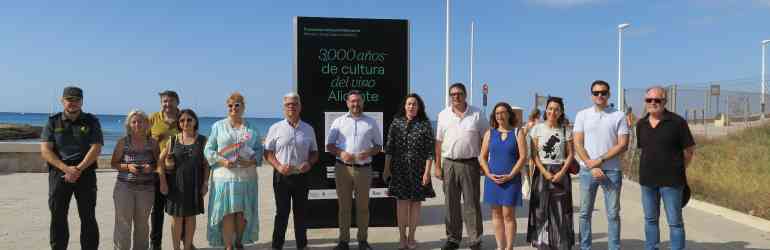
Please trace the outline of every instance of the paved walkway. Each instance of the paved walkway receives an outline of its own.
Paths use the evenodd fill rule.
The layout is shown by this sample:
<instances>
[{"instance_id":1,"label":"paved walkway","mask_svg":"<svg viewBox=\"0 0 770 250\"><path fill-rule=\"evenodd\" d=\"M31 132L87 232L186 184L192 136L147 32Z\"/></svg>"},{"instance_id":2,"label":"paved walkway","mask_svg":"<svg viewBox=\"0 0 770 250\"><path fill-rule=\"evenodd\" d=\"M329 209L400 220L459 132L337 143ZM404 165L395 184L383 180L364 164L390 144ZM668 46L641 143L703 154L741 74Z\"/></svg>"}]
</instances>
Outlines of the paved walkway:
<instances>
[{"instance_id":1,"label":"paved walkway","mask_svg":"<svg viewBox=\"0 0 770 250\"><path fill-rule=\"evenodd\" d=\"M47 173L12 173L0 175L0 249L48 249L49 214L47 206ZM770 233L737 223L708 212L689 207L684 211L685 217L688 249L709 250L746 249L770 249ZM622 195L622 245L624 249L642 249L643 241L643 219L638 186L628 181L624 184ZM417 234L420 245L419 249L439 249L445 236L443 217L444 212L442 191L438 191L438 197L425 203L422 212L421 225ZM98 195L97 213L101 234L101 249L112 249L114 210L112 195L116 172L110 171L101 171L98 175L99 188ZM246 247L248 249L268 249L273 222L274 206L271 184L271 173L269 168L260 168L260 220L261 228L259 245ZM369 239L374 249L381 250L397 249L397 228L370 228ZM600 192L594 217L594 249L607 249L606 219ZM309 231L310 244L313 249L333 249L337 232L333 229L315 229ZM518 229L516 243L518 249L531 249L524 240L527 215L526 206L517 210L517 221ZM70 210L70 249L79 249L79 221L74 201ZM484 249L496 249L488 208L484 207ZM205 216L200 216L194 243L201 249L210 249L205 239ZM662 218L661 236L667 250L668 233L664 218ZM164 241L165 249L171 249L169 239L170 227L167 219ZM287 249L294 248L293 233L290 229L287 233ZM435 182L435 188L440 190L440 182ZM577 184L573 184L573 190L577 190ZM575 203L580 195L575 194ZM355 235L355 230L350 234Z\"/></svg>"}]
</instances>

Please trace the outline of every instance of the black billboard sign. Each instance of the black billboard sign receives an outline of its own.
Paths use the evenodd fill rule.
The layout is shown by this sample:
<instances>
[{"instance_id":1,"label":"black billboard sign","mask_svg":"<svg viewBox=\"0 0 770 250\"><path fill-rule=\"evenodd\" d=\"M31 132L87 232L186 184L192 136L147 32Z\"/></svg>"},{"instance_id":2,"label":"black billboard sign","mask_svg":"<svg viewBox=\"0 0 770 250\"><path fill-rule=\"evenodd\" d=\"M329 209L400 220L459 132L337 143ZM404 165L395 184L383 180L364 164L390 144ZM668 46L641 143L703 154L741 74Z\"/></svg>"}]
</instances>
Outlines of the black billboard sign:
<instances>
[{"instance_id":1,"label":"black billboard sign","mask_svg":"<svg viewBox=\"0 0 770 250\"><path fill-rule=\"evenodd\" d=\"M325 142L330 125L334 119L346 113L345 94L353 89L361 91L364 101L364 113L378 120L384 138L394 115L401 109L400 105L409 90L409 26L407 20L295 17L294 23L295 47L295 89L302 99L303 105L301 119L314 127L320 152L320 160L310 172L310 190L308 203L310 214L307 219L308 227L313 228L337 227L337 205L334 175L335 158L330 154L325 152ZM380 175L384 165L384 155L380 154L374 158L372 165L372 184L370 188L370 226L395 226L395 200L387 195L386 185ZM355 227L355 212L353 212L351 221Z\"/></svg>"}]
</instances>

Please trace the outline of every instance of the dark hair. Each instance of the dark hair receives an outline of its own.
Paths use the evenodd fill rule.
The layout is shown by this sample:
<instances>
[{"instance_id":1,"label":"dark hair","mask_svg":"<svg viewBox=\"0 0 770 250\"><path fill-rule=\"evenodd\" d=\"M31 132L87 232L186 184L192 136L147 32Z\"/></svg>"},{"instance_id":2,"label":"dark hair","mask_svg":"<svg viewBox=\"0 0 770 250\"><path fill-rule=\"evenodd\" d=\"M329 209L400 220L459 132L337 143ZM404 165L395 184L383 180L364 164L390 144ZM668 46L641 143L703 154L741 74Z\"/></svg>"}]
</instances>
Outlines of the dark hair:
<instances>
[{"instance_id":1,"label":"dark hair","mask_svg":"<svg viewBox=\"0 0 770 250\"><path fill-rule=\"evenodd\" d=\"M157 94L161 97L161 98L165 96L171 97L174 98L179 104L180 100L178 94L174 91L170 90L166 90Z\"/></svg>"},{"instance_id":2,"label":"dark hair","mask_svg":"<svg viewBox=\"0 0 770 250\"><path fill-rule=\"evenodd\" d=\"M194 130L197 132L199 128L199 124L200 124L199 120L195 112L191 109L184 109L180 111L177 118L177 127L178 131L182 131L181 125L179 121L180 118L181 120L182 115L187 114L193 117L195 121L195 123Z\"/></svg>"},{"instance_id":3,"label":"dark hair","mask_svg":"<svg viewBox=\"0 0 770 250\"><path fill-rule=\"evenodd\" d=\"M448 94L452 94L451 93L451 89L456 88L458 88L462 90L463 94L467 96L467 93L466 88L464 84L460 82L456 82L451 85L450 86L448 90L450 93L446 93Z\"/></svg>"},{"instance_id":4,"label":"dark hair","mask_svg":"<svg viewBox=\"0 0 770 250\"><path fill-rule=\"evenodd\" d=\"M528 117L529 120L537 119L539 116L541 112L538 108L534 108L530 113L530 115Z\"/></svg>"},{"instance_id":5,"label":"dark hair","mask_svg":"<svg viewBox=\"0 0 770 250\"><path fill-rule=\"evenodd\" d=\"M557 123L560 127L565 126L570 122L566 119L565 112L565 106L561 97L549 97L547 101L546 102L545 109L547 110L548 105L552 102L559 104L561 110L561 114L558 119ZM546 121L547 119L547 111L543 113L543 120Z\"/></svg>"},{"instance_id":6,"label":"dark hair","mask_svg":"<svg viewBox=\"0 0 770 250\"><path fill-rule=\"evenodd\" d=\"M358 90L353 89L355 90L350 90L349 92L345 94L345 100L347 101L349 96L353 95L357 95L361 96L361 92Z\"/></svg>"},{"instance_id":7,"label":"dark hair","mask_svg":"<svg viewBox=\"0 0 770 250\"><path fill-rule=\"evenodd\" d=\"M593 82L592 83L589 91L593 91L594 86L598 85L602 85L606 87L607 87L608 91L611 89L609 84L606 82L602 80L596 80Z\"/></svg>"},{"instance_id":8,"label":"dark hair","mask_svg":"<svg viewBox=\"0 0 770 250\"><path fill-rule=\"evenodd\" d=\"M424 121L428 120L428 118L425 110L425 106L423 101L419 95L415 93L409 93L404 99L400 107L400 109L396 116L397 117L406 117L405 107L406 103L409 98L415 98L418 104L417 121Z\"/></svg>"},{"instance_id":9,"label":"dark hair","mask_svg":"<svg viewBox=\"0 0 770 250\"><path fill-rule=\"evenodd\" d=\"M495 117L495 113L497 108L500 107L504 107L508 113L509 115L509 121L508 121L511 126L515 126L518 122L515 113L514 113L512 108L508 103L504 102L498 102L494 107L490 115L490 127L493 128L497 128L499 125L496 120Z\"/></svg>"}]
</instances>

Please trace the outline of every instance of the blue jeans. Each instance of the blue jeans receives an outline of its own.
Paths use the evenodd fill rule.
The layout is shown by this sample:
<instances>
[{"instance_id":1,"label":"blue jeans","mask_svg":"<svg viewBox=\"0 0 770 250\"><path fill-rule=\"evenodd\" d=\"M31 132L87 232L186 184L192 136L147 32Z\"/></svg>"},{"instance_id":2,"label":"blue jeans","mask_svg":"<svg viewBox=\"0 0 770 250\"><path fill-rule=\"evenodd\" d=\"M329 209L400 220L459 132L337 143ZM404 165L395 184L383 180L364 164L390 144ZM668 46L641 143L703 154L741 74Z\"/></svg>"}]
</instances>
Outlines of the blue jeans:
<instances>
[{"instance_id":1,"label":"blue jeans","mask_svg":"<svg viewBox=\"0 0 770 250\"><path fill-rule=\"evenodd\" d=\"M645 219L645 250L655 250L659 249L660 238L659 233L660 200L662 198L669 227L671 244L671 249L685 249L685 233L682 212L682 202L683 186L672 187L668 186L654 187L641 185L641 196Z\"/></svg>"},{"instance_id":2,"label":"blue jeans","mask_svg":"<svg viewBox=\"0 0 770 250\"><path fill-rule=\"evenodd\" d=\"M620 249L620 198L622 183L622 171L618 170L604 170L605 178L601 180L596 180L591 176L591 171L582 167L579 174L580 178L580 194L581 198L580 205L579 223L580 239L580 249L585 250L591 249L592 241L592 234L591 221L598 187L601 186L603 190L608 224L608 249L613 250Z\"/></svg>"}]
</instances>

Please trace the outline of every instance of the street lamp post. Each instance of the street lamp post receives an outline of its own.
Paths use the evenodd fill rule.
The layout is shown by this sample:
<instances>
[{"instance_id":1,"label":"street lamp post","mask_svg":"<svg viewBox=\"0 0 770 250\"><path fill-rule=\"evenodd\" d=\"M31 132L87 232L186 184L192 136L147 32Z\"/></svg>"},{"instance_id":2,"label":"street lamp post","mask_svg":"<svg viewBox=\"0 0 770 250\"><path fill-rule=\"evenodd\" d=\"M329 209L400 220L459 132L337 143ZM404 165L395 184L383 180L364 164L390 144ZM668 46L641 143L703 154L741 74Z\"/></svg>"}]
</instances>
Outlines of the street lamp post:
<instances>
[{"instance_id":1,"label":"street lamp post","mask_svg":"<svg viewBox=\"0 0 770 250\"><path fill-rule=\"evenodd\" d=\"M444 101L445 107L449 107L449 98L448 93L449 93L450 59L450 40L449 42L450 34L450 0L446 0L446 22L445 45L445 92L443 93L444 97Z\"/></svg>"},{"instance_id":2,"label":"street lamp post","mask_svg":"<svg viewBox=\"0 0 770 250\"><path fill-rule=\"evenodd\" d=\"M473 105L474 87L473 75L474 57L474 30L475 22L473 21L471 22L470 43L470 93L469 91L470 97L470 104Z\"/></svg>"},{"instance_id":3,"label":"street lamp post","mask_svg":"<svg viewBox=\"0 0 770 250\"><path fill-rule=\"evenodd\" d=\"M766 71L765 62L765 51L768 44L770 44L770 40L763 40L761 45L762 49L762 59L761 80L761 118L765 118L766 108L766 74L765 69Z\"/></svg>"},{"instance_id":4,"label":"street lamp post","mask_svg":"<svg viewBox=\"0 0 770 250\"><path fill-rule=\"evenodd\" d=\"M625 111L624 92L622 86L622 32L631 25L627 23L624 23L617 26L618 32L618 81L617 85L618 85L617 91L618 95L618 101L617 103L620 110Z\"/></svg>"}]
</instances>

